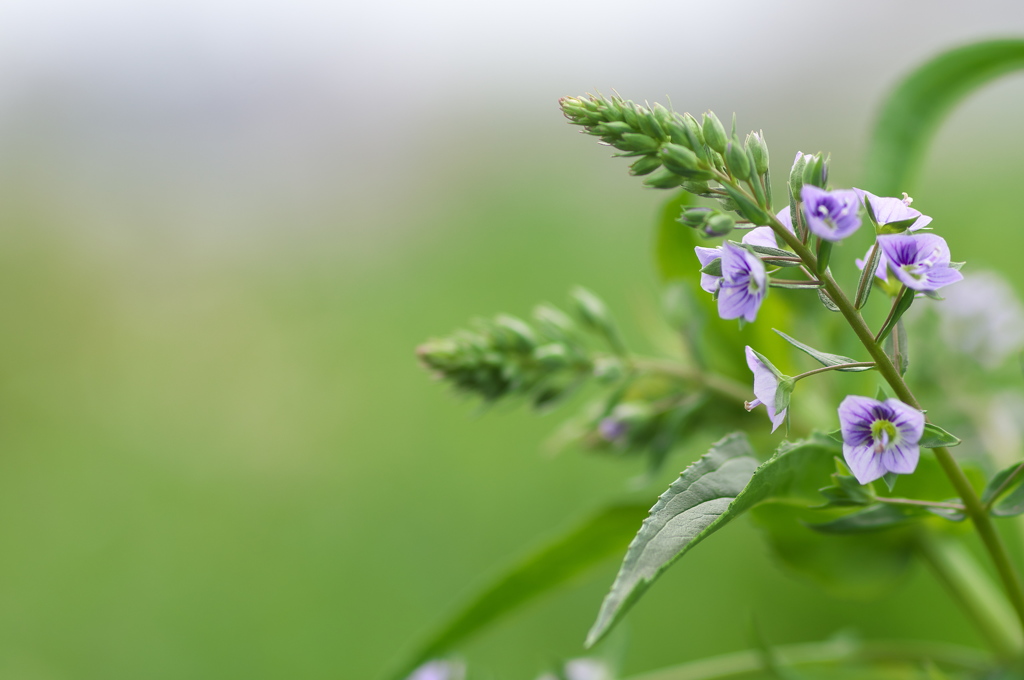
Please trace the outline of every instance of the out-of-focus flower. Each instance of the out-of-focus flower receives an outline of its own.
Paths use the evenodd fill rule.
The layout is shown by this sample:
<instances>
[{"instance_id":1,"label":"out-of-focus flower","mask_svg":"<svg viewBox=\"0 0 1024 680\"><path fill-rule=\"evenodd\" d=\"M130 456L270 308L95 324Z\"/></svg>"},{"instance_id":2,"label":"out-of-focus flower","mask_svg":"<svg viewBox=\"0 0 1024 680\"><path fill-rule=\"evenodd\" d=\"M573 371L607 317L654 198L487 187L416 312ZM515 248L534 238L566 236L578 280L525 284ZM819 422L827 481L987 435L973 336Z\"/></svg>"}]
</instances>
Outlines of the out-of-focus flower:
<instances>
[{"instance_id":1,"label":"out-of-focus flower","mask_svg":"<svg viewBox=\"0 0 1024 680\"><path fill-rule=\"evenodd\" d=\"M778 395L781 386L787 396L782 400L788 405L788 394L792 389L792 381L787 376L783 376L774 366L751 348L747 345L745 352L747 363L754 376L753 390L756 397L754 401L745 403L746 410L750 411L762 404L766 407L767 413L772 424L772 433L785 421L788 407L787 405L777 411ZM790 384L784 385L788 379Z\"/></svg>"},{"instance_id":2,"label":"out-of-focus flower","mask_svg":"<svg viewBox=\"0 0 1024 680\"><path fill-rule=\"evenodd\" d=\"M948 246L943 238L934 234L927 233L914 235L903 234L883 235L878 237L878 243L887 259L889 268L900 281L909 288L922 291L933 291L945 286L962 280L964 275L950 266L950 252Z\"/></svg>"},{"instance_id":3,"label":"out-of-focus flower","mask_svg":"<svg viewBox=\"0 0 1024 680\"><path fill-rule=\"evenodd\" d=\"M1024 349L1024 307L1008 282L995 272L973 272L961 284L943 292L946 301L935 307L940 319L940 332L946 345L958 349L971 357L987 369L997 368L1008 358Z\"/></svg>"},{"instance_id":4,"label":"out-of-focus flower","mask_svg":"<svg viewBox=\"0 0 1024 680\"><path fill-rule=\"evenodd\" d=\"M718 301L719 316L724 319L744 318L747 322L753 322L768 290L768 277L763 263L756 255L742 247L727 243L723 246L722 261L722 280L720 286Z\"/></svg>"},{"instance_id":5,"label":"out-of-focus flower","mask_svg":"<svg viewBox=\"0 0 1024 680\"><path fill-rule=\"evenodd\" d=\"M451 661L437 660L433 660L417 668L406 680L464 680L465 676L465 667L462 663Z\"/></svg>"},{"instance_id":6,"label":"out-of-focus flower","mask_svg":"<svg viewBox=\"0 0 1024 680\"><path fill-rule=\"evenodd\" d=\"M850 395L845 398L838 409L842 435L844 457L850 469L862 485L880 478L888 473L909 474L915 470L919 459L919 442L923 434L925 420L922 412L895 399L889 399L883 402L866 397Z\"/></svg>"},{"instance_id":7,"label":"out-of-focus flower","mask_svg":"<svg viewBox=\"0 0 1024 680\"><path fill-rule=\"evenodd\" d=\"M806 184L801 188L801 198L808 229L820 238L830 241L839 241L854 233L862 225L859 213L860 199L854 190L837 190L829 192L812 185Z\"/></svg>"},{"instance_id":8,"label":"out-of-focus flower","mask_svg":"<svg viewBox=\"0 0 1024 680\"><path fill-rule=\"evenodd\" d=\"M562 671L562 675L565 680L614 680L612 672L604 662L590 658L579 658L566 662ZM536 680L560 680L554 674L546 673Z\"/></svg>"}]
</instances>

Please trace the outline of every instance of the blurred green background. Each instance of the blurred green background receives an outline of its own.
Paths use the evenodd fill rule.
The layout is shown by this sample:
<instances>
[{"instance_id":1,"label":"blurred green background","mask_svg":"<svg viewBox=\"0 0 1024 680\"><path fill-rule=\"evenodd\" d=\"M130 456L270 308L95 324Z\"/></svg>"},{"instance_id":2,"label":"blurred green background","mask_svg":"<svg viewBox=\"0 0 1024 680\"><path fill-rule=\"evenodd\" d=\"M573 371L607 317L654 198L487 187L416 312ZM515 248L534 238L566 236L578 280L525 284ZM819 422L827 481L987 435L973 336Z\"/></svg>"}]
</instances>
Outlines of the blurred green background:
<instances>
[{"instance_id":1,"label":"blurred green background","mask_svg":"<svg viewBox=\"0 0 1024 680\"><path fill-rule=\"evenodd\" d=\"M541 418L511 407L486 410L454 397L416 365L413 347L478 315L525 314L540 300L562 304L571 285L585 284L606 299L642 350L645 329L658 327L651 230L663 193L642 189L608 153L563 123L556 97L615 87L625 98L671 100L678 110L739 112L740 128L764 128L778 169L797 151L831 150L836 185L856 184L873 109L900 74L942 47L1024 27L1024 10L1009 2L931 3L690 3L472 5L455 1L433 4L13 2L0 12L3 91L0 95L0 296L6 329L0 340L0 677L39 680L71 678L372 678L498 567L630 487L642 464L545 451L543 443L572 407ZM866 635L979 642L922 569L883 602L833 602L776 570L752 526L742 521L674 568L629 617L626 669L633 672L749 646L746 619L755 614L772 643L812 640L852 626ZM984 90L944 126L913 196L969 267L998 268L1024 291L1019 261L1023 80L1014 76ZM575 656L617 565L612 564L490 630L464 650L472 666L493 679L532 678L553 659ZM701 451L698 442L673 456L652 494Z\"/></svg>"}]
</instances>

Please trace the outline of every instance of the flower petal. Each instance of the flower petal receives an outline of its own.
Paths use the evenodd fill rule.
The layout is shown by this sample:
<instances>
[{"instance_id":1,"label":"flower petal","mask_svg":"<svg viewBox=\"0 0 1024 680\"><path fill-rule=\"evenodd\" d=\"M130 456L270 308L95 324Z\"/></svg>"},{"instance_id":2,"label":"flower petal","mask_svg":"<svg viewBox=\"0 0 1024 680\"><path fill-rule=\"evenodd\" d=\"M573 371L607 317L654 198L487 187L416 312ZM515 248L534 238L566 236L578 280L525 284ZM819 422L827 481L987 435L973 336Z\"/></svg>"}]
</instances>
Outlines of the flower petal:
<instances>
[{"instance_id":1,"label":"flower petal","mask_svg":"<svg viewBox=\"0 0 1024 680\"><path fill-rule=\"evenodd\" d=\"M873 449L870 445L852 446L844 443L843 447L844 459L859 483L865 484L883 477L888 470L882 465L881 456L874 453Z\"/></svg>"}]
</instances>

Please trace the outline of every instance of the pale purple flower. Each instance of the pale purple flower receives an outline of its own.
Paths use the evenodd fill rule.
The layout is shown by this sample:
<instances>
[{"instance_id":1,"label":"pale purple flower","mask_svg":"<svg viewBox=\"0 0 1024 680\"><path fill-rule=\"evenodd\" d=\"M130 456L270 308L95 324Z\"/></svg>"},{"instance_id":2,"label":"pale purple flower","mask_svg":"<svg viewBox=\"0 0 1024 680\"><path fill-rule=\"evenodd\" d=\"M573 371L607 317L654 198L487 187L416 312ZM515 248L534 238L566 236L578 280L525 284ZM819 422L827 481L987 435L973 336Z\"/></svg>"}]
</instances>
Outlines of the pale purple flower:
<instances>
[{"instance_id":1,"label":"pale purple flower","mask_svg":"<svg viewBox=\"0 0 1024 680\"><path fill-rule=\"evenodd\" d=\"M881 226L914 220L907 228L910 232L925 228L933 219L923 214L919 211L910 207L912 200L906 193L903 199L888 197L880 197L863 190L855 188L854 189L861 201L868 203L877 223Z\"/></svg>"},{"instance_id":2,"label":"pale purple flower","mask_svg":"<svg viewBox=\"0 0 1024 680\"><path fill-rule=\"evenodd\" d=\"M602 418L598 426L598 432L604 440L613 443L622 440L628 432L628 426L626 422L612 416Z\"/></svg>"},{"instance_id":3,"label":"pale purple flower","mask_svg":"<svg viewBox=\"0 0 1024 680\"><path fill-rule=\"evenodd\" d=\"M750 230L742 237L741 243L748 245L779 249L778 243L773 228L766 226L762 226ZM702 269L715 260L721 258L723 250L722 246L712 247L702 247L698 246L694 248ZM721 283L721 277L701 272L701 289L713 294L717 292ZM793 229L789 206L777 213L777 219L792 233Z\"/></svg>"},{"instance_id":4,"label":"pale purple flower","mask_svg":"<svg viewBox=\"0 0 1024 680\"><path fill-rule=\"evenodd\" d=\"M733 319L742 318L749 322L753 322L768 290L768 278L763 262L753 253L744 248L727 242L723 247L722 258L722 279L719 290L718 302L719 316L724 319Z\"/></svg>"},{"instance_id":5,"label":"pale purple flower","mask_svg":"<svg viewBox=\"0 0 1024 680\"><path fill-rule=\"evenodd\" d=\"M866 484L882 477L888 473L909 474L916 469L920 453L919 442L923 434L925 422L923 413L896 399L889 399L883 402L863 396L847 396L839 406L838 411L843 441L843 453L847 464L860 484Z\"/></svg>"},{"instance_id":6,"label":"pale purple flower","mask_svg":"<svg viewBox=\"0 0 1024 680\"><path fill-rule=\"evenodd\" d=\"M750 411L759 405L765 405L772 426L772 433L785 421L788 407L776 411L777 397L781 382L784 378L769 364L765 363L750 346L745 346L745 353L748 366L754 375L754 383L753 390L756 397L754 401L745 403L746 410Z\"/></svg>"},{"instance_id":7,"label":"pale purple flower","mask_svg":"<svg viewBox=\"0 0 1024 680\"><path fill-rule=\"evenodd\" d=\"M960 284L943 292L946 302L936 307L940 320L940 333L947 346L953 347L967 354L987 369L995 369L1012 356L1024 351L1024 307L1009 282L994 272L974 272Z\"/></svg>"},{"instance_id":8,"label":"pale purple flower","mask_svg":"<svg viewBox=\"0 0 1024 680\"><path fill-rule=\"evenodd\" d=\"M804 185L801 190L801 198L808 229L820 238L830 241L839 241L855 232L861 226L861 220L859 215L860 199L854 190L837 190L829 192L812 185Z\"/></svg>"},{"instance_id":9,"label":"pale purple flower","mask_svg":"<svg viewBox=\"0 0 1024 680\"><path fill-rule=\"evenodd\" d=\"M878 237L878 243L888 261L888 265L898 279L909 288L921 291L932 291L963 279L962 274L950 266L950 251L944 239L934 234L926 233L914 235L904 234L883 235Z\"/></svg>"}]
</instances>

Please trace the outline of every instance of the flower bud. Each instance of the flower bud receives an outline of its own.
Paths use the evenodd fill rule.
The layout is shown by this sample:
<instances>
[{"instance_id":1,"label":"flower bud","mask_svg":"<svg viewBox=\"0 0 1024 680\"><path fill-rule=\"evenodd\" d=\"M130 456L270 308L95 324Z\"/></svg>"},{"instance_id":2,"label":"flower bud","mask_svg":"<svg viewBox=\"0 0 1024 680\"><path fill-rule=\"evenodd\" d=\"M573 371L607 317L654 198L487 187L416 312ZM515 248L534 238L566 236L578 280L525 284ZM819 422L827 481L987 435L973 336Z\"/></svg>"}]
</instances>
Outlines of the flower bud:
<instances>
[{"instance_id":1,"label":"flower bud","mask_svg":"<svg viewBox=\"0 0 1024 680\"><path fill-rule=\"evenodd\" d=\"M762 175L766 173L769 167L769 159L767 147L762 135L752 131L748 135L745 141L746 148L750 153L754 161L754 166L757 174Z\"/></svg>"},{"instance_id":2,"label":"flower bud","mask_svg":"<svg viewBox=\"0 0 1024 680\"><path fill-rule=\"evenodd\" d=\"M533 353L533 358L547 370L556 371L565 368L570 364L572 359L564 344L557 343L549 343L536 348Z\"/></svg>"},{"instance_id":3,"label":"flower bud","mask_svg":"<svg viewBox=\"0 0 1024 680\"><path fill-rule=\"evenodd\" d=\"M733 230L735 224L735 220L730 214L724 213L715 213L708 218L703 228L703 232L710 237L724 236Z\"/></svg>"},{"instance_id":4,"label":"flower bud","mask_svg":"<svg viewBox=\"0 0 1024 680\"><path fill-rule=\"evenodd\" d=\"M695 153L688 148L680 145L670 143L663 146L660 153L660 157L666 168L677 174L685 175L700 170L699 161Z\"/></svg>"},{"instance_id":5,"label":"flower bud","mask_svg":"<svg viewBox=\"0 0 1024 680\"><path fill-rule=\"evenodd\" d=\"M625 375L626 371L622 361L615 357L601 357L594 361L593 370L593 376L598 380L604 383L614 383L620 380Z\"/></svg>"},{"instance_id":6,"label":"flower bud","mask_svg":"<svg viewBox=\"0 0 1024 680\"><path fill-rule=\"evenodd\" d=\"M798 200L801 195L801 191L803 184L803 173L810 155L806 155L801 152L797 152L794 162L792 166L789 181L791 191L793 196Z\"/></svg>"},{"instance_id":7,"label":"flower bud","mask_svg":"<svg viewBox=\"0 0 1024 680\"><path fill-rule=\"evenodd\" d=\"M722 123L713 112L709 111L703 115L702 128L704 139L708 146L720 153L724 153L728 142L728 138Z\"/></svg>"},{"instance_id":8,"label":"flower bud","mask_svg":"<svg viewBox=\"0 0 1024 680\"><path fill-rule=\"evenodd\" d=\"M645 134L633 133L622 134L622 138L613 145L622 151L633 151L643 153L651 153L657 151L660 145L657 140Z\"/></svg>"},{"instance_id":9,"label":"flower bud","mask_svg":"<svg viewBox=\"0 0 1024 680\"><path fill-rule=\"evenodd\" d=\"M730 173L737 179L742 180L749 179L751 172L750 162L745 149L737 139L728 143L726 147L725 154L726 163Z\"/></svg>"},{"instance_id":10,"label":"flower bud","mask_svg":"<svg viewBox=\"0 0 1024 680\"><path fill-rule=\"evenodd\" d=\"M699 144L703 145L705 142L703 131L700 124L691 114L687 113L683 115L683 121L685 125L696 139Z\"/></svg>"},{"instance_id":11,"label":"flower bud","mask_svg":"<svg viewBox=\"0 0 1024 680\"><path fill-rule=\"evenodd\" d=\"M654 155L649 155L641 157L630 166L630 174L634 176L640 176L647 175L661 167L662 162L658 156Z\"/></svg>"},{"instance_id":12,"label":"flower bud","mask_svg":"<svg viewBox=\"0 0 1024 680\"><path fill-rule=\"evenodd\" d=\"M645 185L653 188L670 189L680 186L685 180L685 178L670 171L664 168L648 176L644 181Z\"/></svg>"},{"instance_id":13,"label":"flower bud","mask_svg":"<svg viewBox=\"0 0 1024 680\"><path fill-rule=\"evenodd\" d=\"M821 153L806 156L806 164L803 170L803 185L812 185L824 189L827 187L828 173L827 159L822 158Z\"/></svg>"},{"instance_id":14,"label":"flower bud","mask_svg":"<svg viewBox=\"0 0 1024 680\"><path fill-rule=\"evenodd\" d=\"M684 210L678 221L686 226L693 228L703 228L714 212L711 208L703 207L697 207Z\"/></svg>"}]
</instances>

